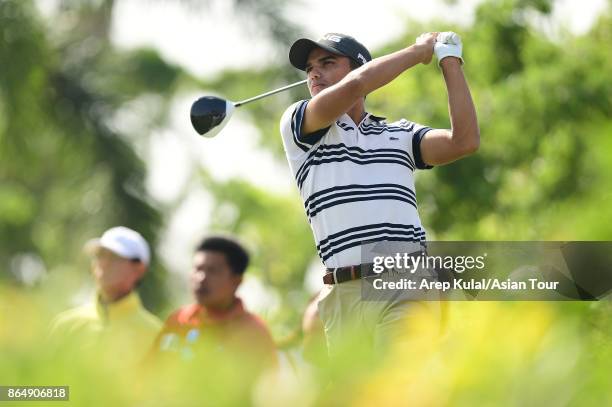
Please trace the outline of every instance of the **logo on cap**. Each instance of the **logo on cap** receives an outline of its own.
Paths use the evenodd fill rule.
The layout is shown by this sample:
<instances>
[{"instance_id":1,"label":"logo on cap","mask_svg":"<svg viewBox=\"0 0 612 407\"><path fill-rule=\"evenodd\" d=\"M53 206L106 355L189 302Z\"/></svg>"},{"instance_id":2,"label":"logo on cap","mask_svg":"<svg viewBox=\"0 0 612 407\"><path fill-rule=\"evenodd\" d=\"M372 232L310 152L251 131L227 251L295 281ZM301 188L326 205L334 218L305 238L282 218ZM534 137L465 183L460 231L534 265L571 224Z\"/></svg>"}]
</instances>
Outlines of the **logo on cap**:
<instances>
[{"instance_id":1,"label":"logo on cap","mask_svg":"<svg viewBox=\"0 0 612 407\"><path fill-rule=\"evenodd\" d=\"M364 65L367 61L366 59L360 52L357 56L357 57Z\"/></svg>"},{"instance_id":2,"label":"logo on cap","mask_svg":"<svg viewBox=\"0 0 612 407\"><path fill-rule=\"evenodd\" d=\"M338 43L340 43L342 38L339 36L331 34L328 34L324 36L324 39Z\"/></svg>"}]
</instances>

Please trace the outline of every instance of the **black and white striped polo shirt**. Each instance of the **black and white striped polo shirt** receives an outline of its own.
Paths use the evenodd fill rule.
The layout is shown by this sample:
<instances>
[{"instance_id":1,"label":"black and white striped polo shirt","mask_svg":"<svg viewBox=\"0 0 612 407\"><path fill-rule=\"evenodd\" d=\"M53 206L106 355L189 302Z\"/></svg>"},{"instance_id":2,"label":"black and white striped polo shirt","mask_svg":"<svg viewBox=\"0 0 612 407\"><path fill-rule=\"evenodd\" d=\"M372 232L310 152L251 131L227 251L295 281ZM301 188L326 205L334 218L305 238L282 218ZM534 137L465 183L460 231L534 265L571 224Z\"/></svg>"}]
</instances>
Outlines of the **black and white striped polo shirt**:
<instances>
[{"instance_id":1,"label":"black and white striped polo shirt","mask_svg":"<svg viewBox=\"0 0 612 407\"><path fill-rule=\"evenodd\" d=\"M414 180L414 169L432 168L422 162L419 147L421 139L430 128L403 119L397 122L386 124L383 119L369 114L357 125L347 114L343 115L330 127L305 136L299 133L308 99L291 105L282 116L280 125L283 142L287 157L305 206L306 213L314 234L318 253L326 267L340 267L361 264L361 244L383 241L425 241L425 233L418 214Z\"/></svg>"}]
</instances>

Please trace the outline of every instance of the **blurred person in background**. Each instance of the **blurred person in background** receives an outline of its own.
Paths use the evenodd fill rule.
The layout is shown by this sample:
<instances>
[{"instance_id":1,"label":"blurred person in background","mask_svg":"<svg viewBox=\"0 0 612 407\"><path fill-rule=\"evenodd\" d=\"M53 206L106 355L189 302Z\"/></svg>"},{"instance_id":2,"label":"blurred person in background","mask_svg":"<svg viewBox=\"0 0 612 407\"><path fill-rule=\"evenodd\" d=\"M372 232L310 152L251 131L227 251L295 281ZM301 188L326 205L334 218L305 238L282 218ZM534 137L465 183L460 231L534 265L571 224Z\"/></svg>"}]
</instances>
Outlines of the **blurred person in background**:
<instances>
[{"instance_id":1,"label":"blurred person in background","mask_svg":"<svg viewBox=\"0 0 612 407\"><path fill-rule=\"evenodd\" d=\"M319 297L321 294L320 292L311 298L303 314L302 321L302 329L303 337L302 346L304 359L315 366L324 367L327 361L327 352L325 338L324 326L319 314L318 307Z\"/></svg>"},{"instance_id":2,"label":"blurred person in background","mask_svg":"<svg viewBox=\"0 0 612 407\"><path fill-rule=\"evenodd\" d=\"M169 316L155 342L152 352L152 358L167 360L195 360L208 362L210 367L235 362L234 367L244 372L263 369L275 366L277 362L276 347L266 325L260 318L246 310L241 299L236 294L249 263L249 255L243 246L233 238L217 236L212 236L204 239L195 250L190 280L191 289L195 302L179 309Z\"/></svg>"},{"instance_id":3,"label":"blurred person in background","mask_svg":"<svg viewBox=\"0 0 612 407\"><path fill-rule=\"evenodd\" d=\"M96 296L92 302L76 308L65 311L57 316L52 323L52 339L67 343L68 338L82 349L89 350L96 349L113 350L116 359L124 363L139 362L150 347L161 328L161 321L143 307L136 288L147 272L150 260L150 251L148 243L137 231L119 225L108 230L99 238L93 239L86 244L85 249L92 257L92 273L96 283Z\"/></svg>"}]
</instances>

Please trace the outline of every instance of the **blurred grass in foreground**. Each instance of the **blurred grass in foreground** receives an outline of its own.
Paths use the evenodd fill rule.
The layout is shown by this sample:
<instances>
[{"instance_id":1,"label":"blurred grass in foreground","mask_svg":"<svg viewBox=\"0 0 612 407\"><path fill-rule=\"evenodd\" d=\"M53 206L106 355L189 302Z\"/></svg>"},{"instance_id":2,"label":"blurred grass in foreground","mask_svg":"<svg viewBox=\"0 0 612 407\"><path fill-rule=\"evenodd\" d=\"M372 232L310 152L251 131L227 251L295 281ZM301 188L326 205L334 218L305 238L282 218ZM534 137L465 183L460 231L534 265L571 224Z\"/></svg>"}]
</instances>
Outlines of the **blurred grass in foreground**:
<instances>
[{"instance_id":1,"label":"blurred grass in foreground","mask_svg":"<svg viewBox=\"0 0 612 407\"><path fill-rule=\"evenodd\" d=\"M99 405L179 406L204 405L289 405L293 406L320 405L404 405L408 402L419 405L612 405L612 395L609 390L609 368L612 364L612 302L462 302L451 303L448 328L442 338L428 335L411 338L410 344L397 347L383 360L374 360L356 346L347 345L346 359L331 368L315 368L299 362L297 372L286 367L280 373L270 372L261 378L255 378L243 364L241 354L226 360L189 361L176 364L154 364L136 368L122 367L122 361L113 359L113 349L83 354L76 344L60 347L52 346L47 337L48 324L52 317L50 297L39 291L26 294L15 290L0 287L0 385L70 385L70 405L94 406ZM411 332L433 332L438 324L417 316L410 328ZM41 404L20 402L20 406Z\"/></svg>"}]
</instances>

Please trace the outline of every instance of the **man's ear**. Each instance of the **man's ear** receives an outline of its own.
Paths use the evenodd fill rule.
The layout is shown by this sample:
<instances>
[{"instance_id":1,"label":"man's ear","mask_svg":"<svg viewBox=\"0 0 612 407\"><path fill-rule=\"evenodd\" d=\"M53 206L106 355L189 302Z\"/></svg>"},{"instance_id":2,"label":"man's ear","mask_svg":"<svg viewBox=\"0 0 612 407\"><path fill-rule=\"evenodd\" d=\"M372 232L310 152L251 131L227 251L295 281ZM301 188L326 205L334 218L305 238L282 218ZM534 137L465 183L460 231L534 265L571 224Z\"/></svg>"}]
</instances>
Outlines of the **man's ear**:
<instances>
[{"instance_id":1,"label":"man's ear","mask_svg":"<svg viewBox=\"0 0 612 407\"><path fill-rule=\"evenodd\" d=\"M143 279L145 274L147 270L147 266L142 262L137 262L136 264L135 262L136 281L139 281Z\"/></svg>"}]
</instances>

